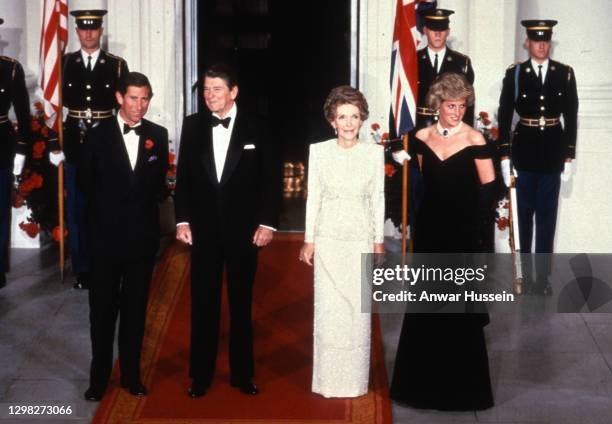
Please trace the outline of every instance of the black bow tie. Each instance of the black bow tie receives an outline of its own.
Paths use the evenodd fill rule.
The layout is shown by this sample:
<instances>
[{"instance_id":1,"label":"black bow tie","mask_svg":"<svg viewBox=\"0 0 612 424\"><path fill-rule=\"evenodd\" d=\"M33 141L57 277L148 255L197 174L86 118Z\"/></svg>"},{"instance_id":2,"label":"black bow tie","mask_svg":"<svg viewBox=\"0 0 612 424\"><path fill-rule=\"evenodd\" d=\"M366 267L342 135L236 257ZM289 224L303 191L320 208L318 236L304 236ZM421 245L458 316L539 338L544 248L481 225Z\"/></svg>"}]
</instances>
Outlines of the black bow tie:
<instances>
[{"instance_id":1,"label":"black bow tie","mask_svg":"<svg viewBox=\"0 0 612 424\"><path fill-rule=\"evenodd\" d=\"M141 132L141 126L139 125L134 127L130 127L129 125L124 123L123 128L123 133L124 135L129 133L129 132L133 130L136 135L139 136L140 136Z\"/></svg>"},{"instance_id":2,"label":"black bow tie","mask_svg":"<svg viewBox=\"0 0 612 424\"><path fill-rule=\"evenodd\" d=\"M225 128L228 128L231 120L231 117L227 117L223 119L221 119L213 115L211 118L211 123L212 127L215 127L220 124Z\"/></svg>"}]
</instances>

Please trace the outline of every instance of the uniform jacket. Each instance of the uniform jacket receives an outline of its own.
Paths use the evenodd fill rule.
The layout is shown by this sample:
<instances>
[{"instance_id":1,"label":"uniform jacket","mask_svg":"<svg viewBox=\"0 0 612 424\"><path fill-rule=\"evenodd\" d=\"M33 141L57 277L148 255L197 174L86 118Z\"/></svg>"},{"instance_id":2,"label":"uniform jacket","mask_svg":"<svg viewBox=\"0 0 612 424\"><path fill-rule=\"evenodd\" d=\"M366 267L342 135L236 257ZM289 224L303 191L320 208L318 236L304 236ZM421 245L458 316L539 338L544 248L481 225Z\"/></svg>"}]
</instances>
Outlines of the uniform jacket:
<instances>
[{"instance_id":1,"label":"uniform jacket","mask_svg":"<svg viewBox=\"0 0 612 424\"><path fill-rule=\"evenodd\" d=\"M522 63L513 65L508 68L504 77L498 112L499 130L499 147L501 156L511 156L515 167L519 170L547 173L554 173L562 171L565 158L575 158L577 127L578 100L575 76L571 67L551 59L542 89L538 80L537 73L531 66L531 60ZM563 117L563 125L537 127L530 127L517 123L513 132L511 127L514 110L520 117L533 119ZM518 85L515 85L516 66L519 66Z\"/></svg>"},{"instance_id":2,"label":"uniform jacket","mask_svg":"<svg viewBox=\"0 0 612 424\"><path fill-rule=\"evenodd\" d=\"M433 66L428 55L427 48L417 51L418 65L418 96L417 107L427 107L426 102L426 96L429 89L432 84L437 77L434 73ZM442 61L438 75L448 72L452 72L464 75L471 85L474 81L474 73L469 57L453 50L447 47L444 58L438 58ZM468 108L463 119L464 122L472 126L474 123L474 106ZM417 128L422 128L431 124L431 120L417 114Z\"/></svg>"},{"instance_id":3,"label":"uniform jacket","mask_svg":"<svg viewBox=\"0 0 612 424\"><path fill-rule=\"evenodd\" d=\"M0 56L0 168L5 169L12 167L14 154L18 153L26 155L31 136L31 119L29 101L29 97L25 81L24 71L20 63L13 59L5 56ZM18 127L17 131L14 130L12 124L7 117L11 104L14 108L15 114L17 119Z\"/></svg>"},{"instance_id":4,"label":"uniform jacket","mask_svg":"<svg viewBox=\"0 0 612 424\"><path fill-rule=\"evenodd\" d=\"M76 110L108 111L118 108L115 95L120 81L129 71L128 66L125 60L102 50L92 71L88 72L82 58L81 50L64 55L63 66L63 101L66 108ZM67 117L64 128L64 149L68 162L74 162L78 156L78 147L82 142L81 133L95 125L95 120L79 119ZM52 149L60 149L57 144Z\"/></svg>"},{"instance_id":5,"label":"uniform jacket","mask_svg":"<svg viewBox=\"0 0 612 424\"><path fill-rule=\"evenodd\" d=\"M153 256L159 247L159 213L158 204L165 190L166 173L168 166L168 133L166 129L147 120L142 120L137 159L134 170L132 170L120 127L115 117L101 121L99 125L88 131L81 152L77 175L78 184L88 198L88 210L91 227L91 239L94 256L102 254L111 257L115 256L121 258Z\"/></svg>"}]
</instances>

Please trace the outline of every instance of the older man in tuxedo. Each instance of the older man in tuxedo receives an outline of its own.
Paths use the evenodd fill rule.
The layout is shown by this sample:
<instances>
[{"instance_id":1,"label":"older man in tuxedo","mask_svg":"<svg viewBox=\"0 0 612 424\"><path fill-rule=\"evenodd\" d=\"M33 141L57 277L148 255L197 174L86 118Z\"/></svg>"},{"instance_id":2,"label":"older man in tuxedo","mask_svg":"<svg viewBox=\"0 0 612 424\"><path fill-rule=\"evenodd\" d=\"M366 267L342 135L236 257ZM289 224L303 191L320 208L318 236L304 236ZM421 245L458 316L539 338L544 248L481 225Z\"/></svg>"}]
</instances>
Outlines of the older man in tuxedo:
<instances>
[{"instance_id":1,"label":"older man in tuxedo","mask_svg":"<svg viewBox=\"0 0 612 424\"><path fill-rule=\"evenodd\" d=\"M90 375L90 386L85 393L85 399L92 401L100 400L104 393L112 370L114 333L117 316L120 313L119 336L119 355L121 374L121 386L137 397L148 394L140 379L140 355L144 331L149 286L160 236L158 203L165 190L165 178L168 165L168 133L166 129L143 118L146 113L153 93L149 81L145 75L132 71L120 84L116 96L120 108L116 117L104 120L88 131L82 151L78 171L78 183L88 197L93 253L93 277L89 292L92 356Z\"/></svg>"},{"instance_id":2,"label":"older man in tuxedo","mask_svg":"<svg viewBox=\"0 0 612 424\"><path fill-rule=\"evenodd\" d=\"M230 354L231 384L245 394L255 395L259 392L254 382L253 334L251 320L252 289L256 271L258 249L268 244L272 239L277 222L281 183L281 166L278 153L266 136L261 123L236 105L238 87L234 72L228 65L216 64L205 71L203 85L204 99L208 110L186 117L183 126L180 145L175 202L177 225L177 239L191 245L191 266L192 314L190 373L192 385L187 393L193 398L206 394L214 376L219 330L221 291L224 269L227 273L227 286L230 309Z\"/></svg>"}]
</instances>

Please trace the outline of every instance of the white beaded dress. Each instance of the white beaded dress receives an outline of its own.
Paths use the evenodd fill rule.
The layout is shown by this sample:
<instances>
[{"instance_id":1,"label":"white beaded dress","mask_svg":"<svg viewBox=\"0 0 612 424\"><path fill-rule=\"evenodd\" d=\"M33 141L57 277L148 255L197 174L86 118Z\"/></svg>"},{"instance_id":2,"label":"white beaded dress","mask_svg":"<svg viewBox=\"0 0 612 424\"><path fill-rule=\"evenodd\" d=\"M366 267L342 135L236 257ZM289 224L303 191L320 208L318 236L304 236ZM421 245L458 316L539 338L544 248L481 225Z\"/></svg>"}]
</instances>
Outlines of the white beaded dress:
<instances>
[{"instance_id":1,"label":"white beaded dress","mask_svg":"<svg viewBox=\"0 0 612 424\"><path fill-rule=\"evenodd\" d=\"M348 149L338 145L335 138L321 143L311 145L309 158L305 240L314 244L314 339L312 391L327 397L355 397L367 394L370 362L371 315L362 311L362 290L361 281L362 261L361 254L373 252L373 243L383 243L384 207L384 155L382 147L374 144L359 143Z\"/></svg>"}]
</instances>

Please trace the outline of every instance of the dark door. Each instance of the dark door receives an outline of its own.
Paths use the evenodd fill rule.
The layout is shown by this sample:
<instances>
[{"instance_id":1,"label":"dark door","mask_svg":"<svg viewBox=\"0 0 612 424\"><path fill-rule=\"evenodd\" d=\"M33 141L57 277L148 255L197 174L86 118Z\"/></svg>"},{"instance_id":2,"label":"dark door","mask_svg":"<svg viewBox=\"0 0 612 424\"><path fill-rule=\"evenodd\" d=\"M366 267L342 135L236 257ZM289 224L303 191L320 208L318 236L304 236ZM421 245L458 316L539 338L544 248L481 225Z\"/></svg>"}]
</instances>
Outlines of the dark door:
<instances>
[{"instance_id":1,"label":"dark door","mask_svg":"<svg viewBox=\"0 0 612 424\"><path fill-rule=\"evenodd\" d=\"M350 83L350 0L312 0L301 2L282 0L205 0L198 3L198 37L200 74L209 65L218 61L229 62L237 68L239 76L239 107L258 113L269 120L272 135L283 153L283 161L290 164L307 163L308 144L332 137L333 133L322 115L323 102L332 87ZM281 230L303 230L305 197L299 183L285 192L281 217ZM200 94L200 108L204 107Z\"/></svg>"}]
</instances>

